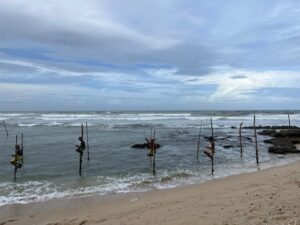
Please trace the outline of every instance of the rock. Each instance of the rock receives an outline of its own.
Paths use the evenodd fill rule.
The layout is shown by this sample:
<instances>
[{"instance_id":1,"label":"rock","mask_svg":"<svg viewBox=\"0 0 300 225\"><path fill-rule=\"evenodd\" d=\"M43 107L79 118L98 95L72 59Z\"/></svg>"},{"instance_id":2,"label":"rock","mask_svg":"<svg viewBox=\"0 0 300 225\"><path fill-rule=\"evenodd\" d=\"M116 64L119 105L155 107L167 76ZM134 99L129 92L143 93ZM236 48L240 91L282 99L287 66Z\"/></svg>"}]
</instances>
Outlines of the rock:
<instances>
[{"instance_id":1,"label":"rock","mask_svg":"<svg viewBox=\"0 0 300 225\"><path fill-rule=\"evenodd\" d=\"M228 148L233 148L233 145L224 145L223 148L227 149Z\"/></svg>"},{"instance_id":2,"label":"rock","mask_svg":"<svg viewBox=\"0 0 300 225\"><path fill-rule=\"evenodd\" d=\"M149 148L148 144L146 143L142 144L135 144L131 146L131 148L135 148L142 149ZM159 149L161 147L160 144L156 144L156 149Z\"/></svg>"},{"instance_id":3,"label":"rock","mask_svg":"<svg viewBox=\"0 0 300 225\"><path fill-rule=\"evenodd\" d=\"M257 133L261 135L266 135L270 136L276 133L276 130L272 129L267 129L269 130L264 130L260 132Z\"/></svg>"},{"instance_id":4,"label":"rock","mask_svg":"<svg viewBox=\"0 0 300 225\"><path fill-rule=\"evenodd\" d=\"M285 130L283 129L288 130L296 129L300 130L300 127L294 126L256 126L256 129L271 129L276 130L274 129L281 130ZM251 126L245 126L247 127L243 127L243 129L252 129L255 127Z\"/></svg>"},{"instance_id":5,"label":"rock","mask_svg":"<svg viewBox=\"0 0 300 225\"><path fill-rule=\"evenodd\" d=\"M300 153L300 151L296 149L297 148L293 145L287 144L286 145L282 144L283 145L278 145L270 147L269 150L270 153L284 154L291 153Z\"/></svg>"},{"instance_id":6,"label":"rock","mask_svg":"<svg viewBox=\"0 0 300 225\"><path fill-rule=\"evenodd\" d=\"M147 145L146 143L142 144L135 144L130 147L132 148L136 148L145 149Z\"/></svg>"},{"instance_id":7,"label":"rock","mask_svg":"<svg viewBox=\"0 0 300 225\"><path fill-rule=\"evenodd\" d=\"M268 140L264 140L263 142L268 144L272 144L272 139L266 139Z\"/></svg>"},{"instance_id":8,"label":"rock","mask_svg":"<svg viewBox=\"0 0 300 225\"><path fill-rule=\"evenodd\" d=\"M282 154L293 153L300 153L300 151L296 148L295 144L299 144L300 142L300 129L297 127L293 127L290 129L285 129L289 127L287 126L281 126L285 128L284 129L278 130L274 129L264 130L263 131L259 133L263 135L268 135L274 138L272 138L268 140L264 140L264 143L272 144L273 146L270 147L269 150L270 153Z\"/></svg>"}]
</instances>

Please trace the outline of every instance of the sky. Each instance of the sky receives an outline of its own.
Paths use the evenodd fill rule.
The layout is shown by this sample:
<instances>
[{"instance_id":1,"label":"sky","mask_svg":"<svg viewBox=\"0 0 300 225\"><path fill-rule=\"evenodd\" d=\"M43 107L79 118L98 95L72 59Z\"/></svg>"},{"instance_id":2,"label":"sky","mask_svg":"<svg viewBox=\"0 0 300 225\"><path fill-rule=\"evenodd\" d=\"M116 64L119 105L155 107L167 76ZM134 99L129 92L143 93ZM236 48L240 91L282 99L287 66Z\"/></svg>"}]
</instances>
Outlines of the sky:
<instances>
[{"instance_id":1,"label":"sky","mask_svg":"<svg viewBox=\"0 0 300 225\"><path fill-rule=\"evenodd\" d=\"M63 110L239 110L266 109L300 109L300 1L296 0L167 0L67 0L56 1L50 0L0 0L0 111Z\"/></svg>"}]
</instances>

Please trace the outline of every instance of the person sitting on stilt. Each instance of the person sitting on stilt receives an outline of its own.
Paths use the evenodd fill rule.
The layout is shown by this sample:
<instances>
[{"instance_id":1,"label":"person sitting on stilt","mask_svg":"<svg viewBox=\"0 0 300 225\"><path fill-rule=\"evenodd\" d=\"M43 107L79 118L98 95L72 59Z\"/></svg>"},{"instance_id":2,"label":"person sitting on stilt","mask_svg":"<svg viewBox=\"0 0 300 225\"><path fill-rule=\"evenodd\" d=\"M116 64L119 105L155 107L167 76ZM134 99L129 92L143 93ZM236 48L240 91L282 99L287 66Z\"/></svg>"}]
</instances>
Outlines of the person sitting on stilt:
<instances>
[{"instance_id":1,"label":"person sitting on stilt","mask_svg":"<svg viewBox=\"0 0 300 225\"><path fill-rule=\"evenodd\" d=\"M147 147L149 150L148 154L147 155L148 157L152 157L154 153L155 154L156 153L155 150L156 152L155 146L156 148L155 139L150 139L150 142L146 137L145 139L147 143Z\"/></svg>"},{"instance_id":2,"label":"person sitting on stilt","mask_svg":"<svg viewBox=\"0 0 300 225\"><path fill-rule=\"evenodd\" d=\"M21 168L22 167L23 155L23 149L20 148L20 145L16 144L15 147L15 154L13 154L11 155L15 158L11 159L10 163L18 168Z\"/></svg>"},{"instance_id":3,"label":"person sitting on stilt","mask_svg":"<svg viewBox=\"0 0 300 225\"><path fill-rule=\"evenodd\" d=\"M206 155L212 159L214 155L215 151L215 145L214 141L212 137L209 137L209 141L208 146L207 146L205 151L204 152Z\"/></svg>"},{"instance_id":4,"label":"person sitting on stilt","mask_svg":"<svg viewBox=\"0 0 300 225\"><path fill-rule=\"evenodd\" d=\"M76 150L77 152L82 154L86 147L85 143L82 137L79 137L78 140L80 141L80 145L74 145L78 148Z\"/></svg>"}]
</instances>

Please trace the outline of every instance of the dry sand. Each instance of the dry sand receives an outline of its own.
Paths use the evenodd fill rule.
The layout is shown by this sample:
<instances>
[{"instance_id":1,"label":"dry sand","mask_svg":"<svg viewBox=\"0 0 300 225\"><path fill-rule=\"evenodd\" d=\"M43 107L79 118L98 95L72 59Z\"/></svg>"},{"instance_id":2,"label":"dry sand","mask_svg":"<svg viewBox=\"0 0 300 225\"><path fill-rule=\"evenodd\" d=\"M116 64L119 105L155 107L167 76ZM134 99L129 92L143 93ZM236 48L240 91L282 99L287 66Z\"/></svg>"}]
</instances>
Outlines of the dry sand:
<instances>
[{"instance_id":1,"label":"dry sand","mask_svg":"<svg viewBox=\"0 0 300 225\"><path fill-rule=\"evenodd\" d=\"M22 205L18 204L5 206L0 208L0 225L27 225L44 225L76 224L81 225L85 224L116 225L146 225L151 224L155 225L166 224L170 225L219 224L227 225L240 224L289 224L293 225L300 224L300 161L294 164L255 172L218 179L201 184L166 190L152 191L144 193L136 193L99 197L87 197L79 199L66 199Z\"/></svg>"}]
</instances>

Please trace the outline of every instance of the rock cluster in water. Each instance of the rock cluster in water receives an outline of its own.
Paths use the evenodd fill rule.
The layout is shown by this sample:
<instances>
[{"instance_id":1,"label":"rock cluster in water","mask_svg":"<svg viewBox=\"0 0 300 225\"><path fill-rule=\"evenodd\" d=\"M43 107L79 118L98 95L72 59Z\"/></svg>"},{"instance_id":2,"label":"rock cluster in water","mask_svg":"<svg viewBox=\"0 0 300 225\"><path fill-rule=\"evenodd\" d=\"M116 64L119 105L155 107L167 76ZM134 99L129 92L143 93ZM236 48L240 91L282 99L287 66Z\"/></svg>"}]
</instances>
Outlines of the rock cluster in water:
<instances>
[{"instance_id":1,"label":"rock cluster in water","mask_svg":"<svg viewBox=\"0 0 300 225\"><path fill-rule=\"evenodd\" d=\"M268 143L274 145L270 147L269 150L270 153L284 154L291 153L300 153L300 150L295 146L300 143L300 128L298 127L274 126L260 132L258 133L261 135L267 135L273 137L270 139L263 142Z\"/></svg>"}]
</instances>

